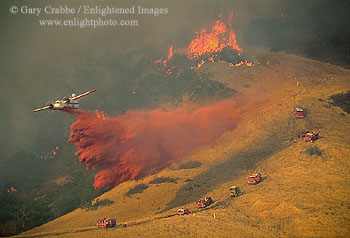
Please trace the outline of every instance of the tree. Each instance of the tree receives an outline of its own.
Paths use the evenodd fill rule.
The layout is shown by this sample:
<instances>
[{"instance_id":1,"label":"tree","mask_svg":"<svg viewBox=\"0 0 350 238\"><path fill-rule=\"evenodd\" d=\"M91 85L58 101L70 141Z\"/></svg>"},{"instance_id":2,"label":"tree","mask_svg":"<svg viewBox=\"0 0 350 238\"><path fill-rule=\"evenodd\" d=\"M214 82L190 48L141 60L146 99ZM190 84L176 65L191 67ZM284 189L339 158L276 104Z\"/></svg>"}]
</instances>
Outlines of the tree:
<instances>
[{"instance_id":1,"label":"tree","mask_svg":"<svg viewBox=\"0 0 350 238\"><path fill-rule=\"evenodd\" d=\"M18 218L21 230L27 230L32 228L43 224L53 219L55 217L54 216L49 207L47 202L43 201L35 200L27 203L21 208Z\"/></svg>"}]
</instances>

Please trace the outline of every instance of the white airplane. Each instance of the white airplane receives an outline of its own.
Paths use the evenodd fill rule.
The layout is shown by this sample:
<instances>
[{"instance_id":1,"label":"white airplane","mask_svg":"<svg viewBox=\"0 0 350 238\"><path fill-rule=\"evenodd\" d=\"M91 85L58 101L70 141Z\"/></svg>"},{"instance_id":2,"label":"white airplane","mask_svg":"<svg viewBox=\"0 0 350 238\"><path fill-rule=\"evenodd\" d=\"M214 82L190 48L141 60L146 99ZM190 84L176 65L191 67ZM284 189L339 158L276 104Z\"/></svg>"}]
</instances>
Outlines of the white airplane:
<instances>
[{"instance_id":1,"label":"white airplane","mask_svg":"<svg viewBox=\"0 0 350 238\"><path fill-rule=\"evenodd\" d=\"M79 95L77 95L73 93L71 96L65 97L61 100L57 100L54 102L49 102L43 107L34 110L31 112L36 112L44 110L51 110L49 111L56 110L61 110L65 108L78 109L79 107L79 103L78 101L82 98L96 91L95 89L88 91Z\"/></svg>"}]
</instances>

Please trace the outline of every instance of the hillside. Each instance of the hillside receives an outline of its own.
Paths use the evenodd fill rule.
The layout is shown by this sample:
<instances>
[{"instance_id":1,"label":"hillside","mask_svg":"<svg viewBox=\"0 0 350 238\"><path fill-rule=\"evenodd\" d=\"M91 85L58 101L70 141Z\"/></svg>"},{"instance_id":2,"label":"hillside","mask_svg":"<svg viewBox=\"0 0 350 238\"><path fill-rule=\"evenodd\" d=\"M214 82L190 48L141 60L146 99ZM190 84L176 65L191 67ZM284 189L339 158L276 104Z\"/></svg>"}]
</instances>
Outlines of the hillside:
<instances>
[{"instance_id":1,"label":"hillside","mask_svg":"<svg viewBox=\"0 0 350 238\"><path fill-rule=\"evenodd\" d=\"M350 221L348 217L350 210L349 161L350 149L348 145L350 141L350 130L349 115L340 108L330 105L328 98L332 95L349 90L349 71L340 67L280 52L276 53L265 52L265 56L261 64L250 67L245 66L231 67L224 63L206 63L197 71L214 74L214 79L238 91L232 100L240 100L248 105L250 110L242 110L241 120L234 130L224 133L214 145L198 148L179 162L156 174L137 181L124 182L96 199L95 209L85 210L79 209L39 227L21 234L17 237L136 237L229 237L350 237ZM210 207L187 216L171 216L178 208L185 207L195 210L194 201L205 195L212 196L215 201ZM107 230L94 227L96 220L104 217L115 217L118 224L125 224L128 226ZM312 144L298 139L296 134L304 130L318 130L321 138ZM247 186L245 177L254 172L261 172L264 178L263 182L255 186ZM306 118L298 120L294 118L292 112L294 104L300 104L307 109ZM229 198L229 187L233 185L238 185L245 194L236 198ZM150 186L142 192L128 196L124 195L137 184L146 184ZM148 184L156 177L167 177L176 179L176 183L168 182L157 184ZM177 169L187 161L199 161L201 166L190 169ZM322 151L321 155L309 155L310 147L316 147Z\"/></svg>"}]
</instances>

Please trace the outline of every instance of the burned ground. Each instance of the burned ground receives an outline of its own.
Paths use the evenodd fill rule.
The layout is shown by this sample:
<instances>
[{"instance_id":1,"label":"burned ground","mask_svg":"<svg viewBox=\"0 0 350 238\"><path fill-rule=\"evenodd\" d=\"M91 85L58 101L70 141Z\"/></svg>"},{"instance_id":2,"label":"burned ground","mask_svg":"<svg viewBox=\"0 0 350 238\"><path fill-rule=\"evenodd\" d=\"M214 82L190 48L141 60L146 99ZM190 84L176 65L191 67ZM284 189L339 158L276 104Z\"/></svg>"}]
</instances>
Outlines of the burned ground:
<instances>
[{"instance_id":1,"label":"burned ground","mask_svg":"<svg viewBox=\"0 0 350 238\"><path fill-rule=\"evenodd\" d=\"M330 97L331 103L333 106L337 106L343 109L346 113L350 114L350 91L348 91L344 93L335 94L331 96Z\"/></svg>"}]
</instances>

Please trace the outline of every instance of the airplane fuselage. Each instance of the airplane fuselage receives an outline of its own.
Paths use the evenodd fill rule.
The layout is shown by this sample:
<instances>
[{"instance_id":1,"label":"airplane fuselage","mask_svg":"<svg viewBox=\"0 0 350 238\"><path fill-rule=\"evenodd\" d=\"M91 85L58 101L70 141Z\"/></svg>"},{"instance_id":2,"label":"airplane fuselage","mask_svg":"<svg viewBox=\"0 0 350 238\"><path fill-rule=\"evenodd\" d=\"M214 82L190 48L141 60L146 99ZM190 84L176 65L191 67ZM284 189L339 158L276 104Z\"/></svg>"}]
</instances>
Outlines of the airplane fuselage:
<instances>
[{"instance_id":1,"label":"airplane fuselage","mask_svg":"<svg viewBox=\"0 0 350 238\"><path fill-rule=\"evenodd\" d=\"M56 100L55 102L51 103L48 104L40 108L33 110L33 112L36 112L44 110L61 110L65 108L78 109L79 107L79 103L78 101L82 98L96 91L95 89L94 89L78 95L77 95L73 93L71 96L66 99L60 100Z\"/></svg>"},{"instance_id":2,"label":"airplane fuselage","mask_svg":"<svg viewBox=\"0 0 350 238\"><path fill-rule=\"evenodd\" d=\"M79 107L79 102L75 100L56 100L52 105L53 108L51 109L56 110L62 110L63 108L67 108L78 109Z\"/></svg>"}]
</instances>

